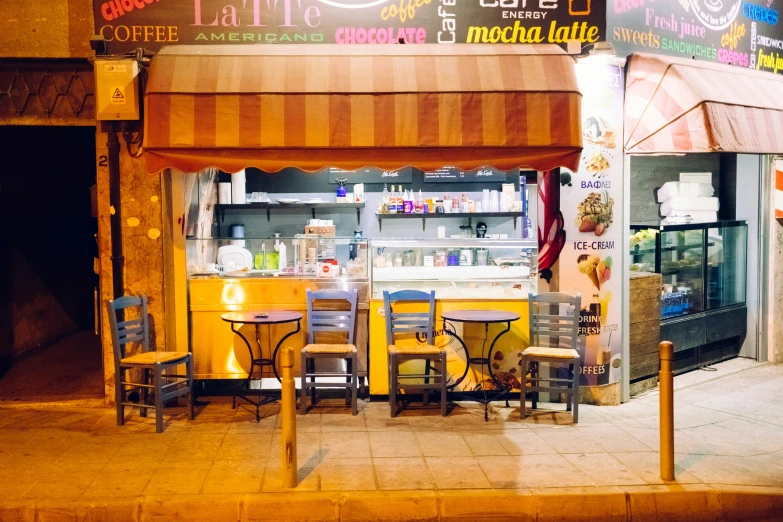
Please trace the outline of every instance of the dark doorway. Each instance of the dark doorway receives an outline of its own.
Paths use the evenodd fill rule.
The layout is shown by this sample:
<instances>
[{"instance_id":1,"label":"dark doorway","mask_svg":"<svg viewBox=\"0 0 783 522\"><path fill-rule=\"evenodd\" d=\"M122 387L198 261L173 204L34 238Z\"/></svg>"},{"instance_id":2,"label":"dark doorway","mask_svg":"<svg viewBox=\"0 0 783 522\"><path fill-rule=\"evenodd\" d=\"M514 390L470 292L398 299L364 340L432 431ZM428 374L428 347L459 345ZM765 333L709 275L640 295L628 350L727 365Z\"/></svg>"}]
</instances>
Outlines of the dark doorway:
<instances>
[{"instance_id":1,"label":"dark doorway","mask_svg":"<svg viewBox=\"0 0 783 522\"><path fill-rule=\"evenodd\" d=\"M4 168L0 174L0 216L4 225L0 240L0 253L8 269L0 271L0 373L0 400L26 400L39 398L33 391L50 389L61 401L69 381L77 380L81 390L84 379L95 380L95 396L103 396L102 362L99 337L86 334L95 330L94 291L98 283L93 267L93 260L97 255L97 219L92 216L90 188L96 182L95 127L1 126L0 141L3 145ZM61 378L63 387L56 384ZM27 385L37 381L37 386Z\"/></svg>"}]
</instances>

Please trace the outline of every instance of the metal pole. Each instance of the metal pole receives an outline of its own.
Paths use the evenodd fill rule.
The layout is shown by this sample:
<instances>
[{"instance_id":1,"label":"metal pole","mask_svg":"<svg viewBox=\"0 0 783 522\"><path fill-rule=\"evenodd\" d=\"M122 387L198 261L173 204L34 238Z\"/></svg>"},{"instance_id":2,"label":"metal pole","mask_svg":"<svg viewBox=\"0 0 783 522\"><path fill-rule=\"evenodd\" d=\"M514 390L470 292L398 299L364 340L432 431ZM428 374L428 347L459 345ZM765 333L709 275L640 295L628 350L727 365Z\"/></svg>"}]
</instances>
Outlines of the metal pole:
<instances>
[{"instance_id":1,"label":"metal pole","mask_svg":"<svg viewBox=\"0 0 783 522\"><path fill-rule=\"evenodd\" d=\"M113 298L116 299L124 295L124 261L122 239L121 197L120 176L120 144L116 130L112 122L108 135L108 156L110 199L111 212L110 219L111 251L113 286Z\"/></svg>"},{"instance_id":2,"label":"metal pole","mask_svg":"<svg viewBox=\"0 0 783 522\"><path fill-rule=\"evenodd\" d=\"M674 407L672 361L674 349L673 343L669 341L664 341L659 344L660 369L659 373L660 399L660 473L661 479L669 481L674 480Z\"/></svg>"},{"instance_id":3,"label":"metal pole","mask_svg":"<svg viewBox=\"0 0 783 522\"><path fill-rule=\"evenodd\" d=\"M293 375L294 361L293 348L287 347L282 350L282 382L281 405L281 426L282 430L281 437L283 481L283 488L294 488L297 484L296 419L296 394L295 383Z\"/></svg>"}]
</instances>

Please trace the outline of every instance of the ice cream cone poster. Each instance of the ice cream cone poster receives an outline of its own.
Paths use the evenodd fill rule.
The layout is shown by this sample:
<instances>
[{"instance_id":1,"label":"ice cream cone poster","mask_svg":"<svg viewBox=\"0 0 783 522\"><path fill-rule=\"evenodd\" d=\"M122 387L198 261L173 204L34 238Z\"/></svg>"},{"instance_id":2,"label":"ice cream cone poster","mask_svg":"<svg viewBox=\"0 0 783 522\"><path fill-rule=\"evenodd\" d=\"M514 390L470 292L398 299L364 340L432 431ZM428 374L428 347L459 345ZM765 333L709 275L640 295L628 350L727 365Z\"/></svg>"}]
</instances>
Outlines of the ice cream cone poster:
<instances>
[{"instance_id":1,"label":"ice cream cone poster","mask_svg":"<svg viewBox=\"0 0 783 522\"><path fill-rule=\"evenodd\" d=\"M621 278L612 272L615 265L614 257L623 258L619 251L614 255L593 252L587 253L573 247L575 243L569 240L560 257L560 291L570 295L581 294L578 349L581 359L581 385L590 386L601 385L619 381L603 382L610 377L606 374L608 361L615 357L615 364L619 365L622 346L621 324L622 316L621 302L622 290Z\"/></svg>"},{"instance_id":2,"label":"ice cream cone poster","mask_svg":"<svg viewBox=\"0 0 783 522\"><path fill-rule=\"evenodd\" d=\"M623 163L622 148L617 144L622 134L623 76L620 67L606 64L579 63L576 68L580 89L583 94L582 109L584 147L578 172L561 171L561 207L564 219L567 241L560 257L560 292L572 295L581 294L579 339L578 348L581 358L581 384L588 386L608 385L618 383L622 376L622 313L621 304L623 273L622 227Z\"/></svg>"},{"instance_id":3,"label":"ice cream cone poster","mask_svg":"<svg viewBox=\"0 0 783 522\"><path fill-rule=\"evenodd\" d=\"M609 281L611 274L611 269L613 261L611 256L607 256L601 260L600 256L593 254L582 254L577 258L578 268L579 272L587 276L597 290L601 290L602 285Z\"/></svg>"}]
</instances>

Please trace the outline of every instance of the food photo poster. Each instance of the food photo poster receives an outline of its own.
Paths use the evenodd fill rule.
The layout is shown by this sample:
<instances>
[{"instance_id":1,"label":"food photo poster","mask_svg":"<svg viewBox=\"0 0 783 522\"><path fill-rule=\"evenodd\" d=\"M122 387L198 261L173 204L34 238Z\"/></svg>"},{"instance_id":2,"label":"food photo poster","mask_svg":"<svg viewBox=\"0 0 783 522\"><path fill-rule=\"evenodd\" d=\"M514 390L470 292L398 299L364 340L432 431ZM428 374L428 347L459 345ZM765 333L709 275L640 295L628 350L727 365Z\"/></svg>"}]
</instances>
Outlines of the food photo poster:
<instances>
[{"instance_id":1,"label":"food photo poster","mask_svg":"<svg viewBox=\"0 0 783 522\"><path fill-rule=\"evenodd\" d=\"M588 62L576 64L577 76L582 94L582 127L584 147L578 171L574 173L562 168L560 175L561 191L560 204L565 224L566 242L560 257L560 291L571 295L581 293L579 352L581 359L580 385L589 386L613 384L620 381L622 369L622 265L624 258L622 248L623 176L622 129L623 117L623 70L615 65Z\"/></svg>"}]
</instances>

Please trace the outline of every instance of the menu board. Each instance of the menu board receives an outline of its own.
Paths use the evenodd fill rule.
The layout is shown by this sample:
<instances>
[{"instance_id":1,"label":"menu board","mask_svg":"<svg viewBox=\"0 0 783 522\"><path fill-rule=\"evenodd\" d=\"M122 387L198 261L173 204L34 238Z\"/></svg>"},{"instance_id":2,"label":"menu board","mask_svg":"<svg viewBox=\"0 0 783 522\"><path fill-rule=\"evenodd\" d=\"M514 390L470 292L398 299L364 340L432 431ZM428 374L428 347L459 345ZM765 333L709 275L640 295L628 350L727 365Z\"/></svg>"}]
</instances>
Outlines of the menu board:
<instances>
[{"instance_id":1,"label":"menu board","mask_svg":"<svg viewBox=\"0 0 783 522\"><path fill-rule=\"evenodd\" d=\"M555 43L563 46L572 39L587 43L606 40L606 0L94 0L95 31L105 38L110 53L126 52L141 47L155 51L168 44L269 44L326 43L349 44L432 43Z\"/></svg>"},{"instance_id":2,"label":"menu board","mask_svg":"<svg viewBox=\"0 0 783 522\"><path fill-rule=\"evenodd\" d=\"M622 266L625 258L622 248L623 155L622 151L623 117L623 70L613 64L579 63L576 67L577 77L582 94L582 127L584 147L577 174L561 169L561 210L564 218L567 241L559 257L560 277L560 291L572 295L581 292L580 335L579 350L581 358L581 384L588 386L602 385L619 382L622 370Z\"/></svg>"},{"instance_id":3,"label":"menu board","mask_svg":"<svg viewBox=\"0 0 783 522\"><path fill-rule=\"evenodd\" d=\"M660 0L656 1L634 0L612 0L607 9L608 40L614 47L618 55L625 56L633 52L645 52L705 60L777 73L783 73L783 28L779 24L779 0Z\"/></svg>"},{"instance_id":4,"label":"menu board","mask_svg":"<svg viewBox=\"0 0 783 522\"><path fill-rule=\"evenodd\" d=\"M444 167L430 172L424 172L423 179L424 183L450 182L477 183L500 182L502 183L506 182L507 176L507 172L488 167L467 171L462 170L455 167Z\"/></svg>"},{"instance_id":5,"label":"menu board","mask_svg":"<svg viewBox=\"0 0 783 522\"><path fill-rule=\"evenodd\" d=\"M348 183L412 183L412 167L406 167L395 170L385 170L374 167L367 167L354 171L345 170L334 167L328 167L328 182L331 184L337 184L337 179L346 178Z\"/></svg>"}]
</instances>

